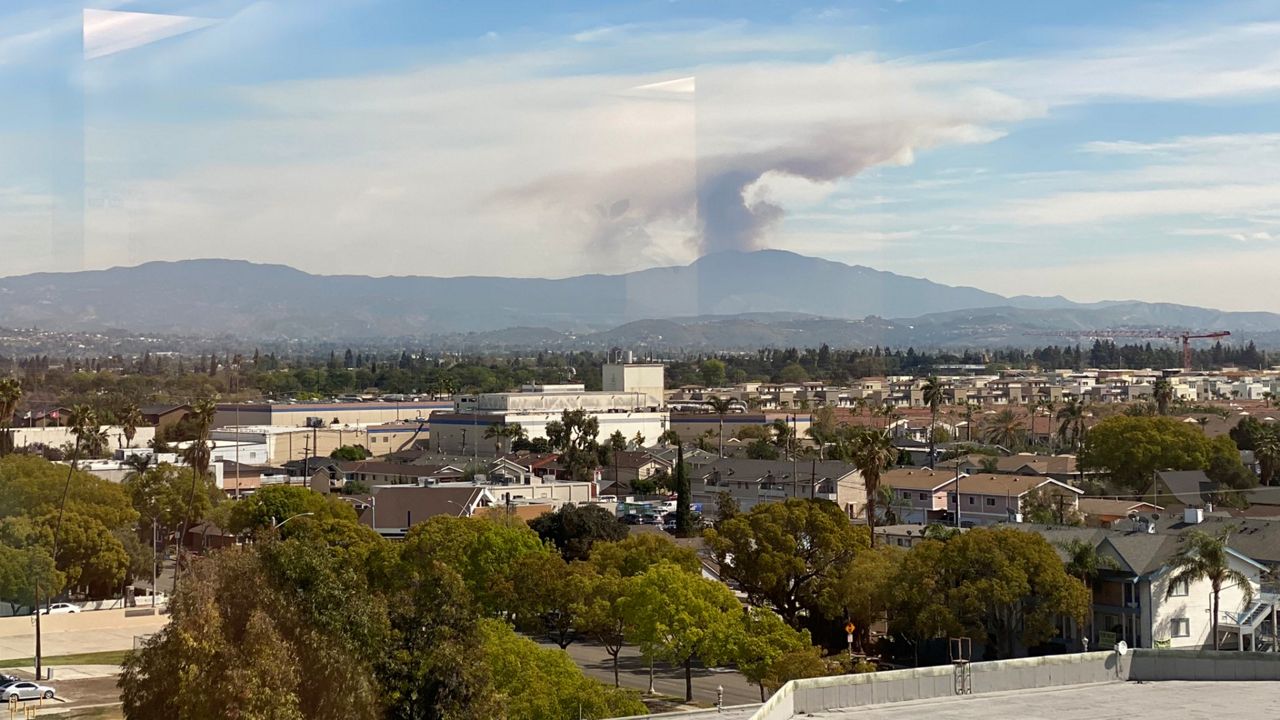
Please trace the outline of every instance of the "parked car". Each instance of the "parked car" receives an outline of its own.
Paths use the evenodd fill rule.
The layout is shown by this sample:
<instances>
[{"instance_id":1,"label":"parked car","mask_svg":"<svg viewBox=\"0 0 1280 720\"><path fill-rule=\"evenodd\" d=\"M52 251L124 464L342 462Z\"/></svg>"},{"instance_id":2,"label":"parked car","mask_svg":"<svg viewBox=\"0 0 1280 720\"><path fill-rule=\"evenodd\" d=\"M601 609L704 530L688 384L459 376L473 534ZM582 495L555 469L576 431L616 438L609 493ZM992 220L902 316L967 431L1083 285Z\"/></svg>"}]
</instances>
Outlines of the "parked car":
<instances>
[{"instance_id":1,"label":"parked car","mask_svg":"<svg viewBox=\"0 0 1280 720\"><path fill-rule=\"evenodd\" d=\"M42 614L62 614L77 613L81 612L81 608L76 604L62 602L64 603L54 603L46 608L41 608ZM33 615L36 614L33 610Z\"/></svg>"},{"instance_id":2,"label":"parked car","mask_svg":"<svg viewBox=\"0 0 1280 720\"><path fill-rule=\"evenodd\" d=\"M27 681L17 681L0 686L0 699L11 703L25 700L52 699L56 696L54 688Z\"/></svg>"}]
</instances>

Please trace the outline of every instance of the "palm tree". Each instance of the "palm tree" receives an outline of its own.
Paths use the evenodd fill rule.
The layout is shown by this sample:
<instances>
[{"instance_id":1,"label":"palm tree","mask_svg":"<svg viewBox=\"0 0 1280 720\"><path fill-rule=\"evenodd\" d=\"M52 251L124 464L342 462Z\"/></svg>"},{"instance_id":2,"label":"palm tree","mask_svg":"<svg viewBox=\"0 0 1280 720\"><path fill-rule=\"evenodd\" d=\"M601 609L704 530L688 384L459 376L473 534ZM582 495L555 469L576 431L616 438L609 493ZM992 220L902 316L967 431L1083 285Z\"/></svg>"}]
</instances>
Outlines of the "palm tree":
<instances>
[{"instance_id":1,"label":"palm tree","mask_svg":"<svg viewBox=\"0 0 1280 720\"><path fill-rule=\"evenodd\" d=\"M965 411L964 415L966 420L966 439L969 443L973 441L973 421L974 413L980 408L977 404L970 401L966 401L965 406Z\"/></svg>"},{"instance_id":2,"label":"palm tree","mask_svg":"<svg viewBox=\"0 0 1280 720\"><path fill-rule=\"evenodd\" d=\"M1156 404L1159 415L1167 415L1169 408L1174 396L1172 384L1166 378L1160 378L1154 383L1153 390L1153 398Z\"/></svg>"},{"instance_id":3,"label":"palm tree","mask_svg":"<svg viewBox=\"0 0 1280 720\"><path fill-rule=\"evenodd\" d=\"M929 431L929 467L933 469L935 462L935 455L937 420L940 407L944 400L943 387L936 376L929 376L922 389L922 400L930 408L931 420Z\"/></svg>"},{"instance_id":4,"label":"palm tree","mask_svg":"<svg viewBox=\"0 0 1280 720\"><path fill-rule=\"evenodd\" d=\"M876 508L882 472L891 466L898 456L898 452L888 432L866 428L862 428L852 437L852 442L848 448L848 459L863 476L867 498L867 521L871 536L870 543L875 547L875 534Z\"/></svg>"},{"instance_id":5,"label":"palm tree","mask_svg":"<svg viewBox=\"0 0 1280 720\"><path fill-rule=\"evenodd\" d=\"M1011 408L1007 408L984 420L982 434L984 442L997 445L1011 449L1018 447L1026 437L1026 426L1021 415Z\"/></svg>"},{"instance_id":6,"label":"palm tree","mask_svg":"<svg viewBox=\"0 0 1280 720\"><path fill-rule=\"evenodd\" d=\"M13 418L23 394L21 384L14 378L2 378L0 382L0 456L6 454L12 450L13 444L10 430Z\"/></svg>"},{"instance_id":7,"label":"palm tree","mask_svg":"<svg viewBox=\"0 0 1280 720\"><path fill-rule=\"evenodd\" d=\"M1254 595L1253 587L1245 574L1231 567L1227 533L1215 536L1199 530L1188 532L1184 539L1184 545L1172 562L1172 570L1166 595L1171 597L1179 585L1205 580L1210 582L1212 593L1212 629L1214 650L1219 649L1219 603L1220 593L1224 586L1237 586L1241 588L1246 607L1252 602Z\"/></svg>"},{"instance_id":8,"label":"palm tree","mask_svg":"<svg viewBox=\"0 0 1280 720\"><path fill-rule=\"evenodd\" d=\"M1255 458L1259 464L1260 478L1263 485L1270 485L1277 469L1280 464L1280 430L1271 425L1263 425L1254 438L1254 450Z\"/></svg>"},{"instance_id":9,"label":"palm tree","mask_svg":"<svg viewBox=\"0 0 1280 720\"><path fill-rule=\"evenodd\" d=\"M154 456L149 454L130 454L122 463L129 468L126 477L126 481L135 477L143 475L150 466Z\"/></svg>"},{"instance_id":10,"label":"palm tree","mask_svg":"<svg viewBox=\"0 0 1280 720\"><path fill-rule=\"evenodd\" d=\"M1047 420L1047 435L1049 446L1049 450L1051 455L1056 453L1055 440L1055 434L1052 426L1055 416L1057 405L1053 399L1049 398L1042 401L1042 407L1046 410Z\"/></svg>"},{"instance_id":11,"label":"palm tree","mask_svg":"<svg viewBox=\"0 0 1280 720\"><path fill-rule=\"evenodd\" d=\"M93 455L101 433L99 419L96 411L92 406L84 405L76 405L71 408L68 424L75 439L72 461L78 460L82 452L87 455Z\"/></svg>"},{"instance_id":12,"label":"palm tree","mask_svg":"<svg viewBox=\"0 0 1280 720\"><path fill-rule=\"evenodd\" d=\"M706 400L706 404L718 415L719 425L719 457L724 458L724 426L725 414L731 409L731 402L728 398L720 397L711 397Z\"/></svg>"},{"instance_id":13,"label":"palm tree","mask_svg":"<svg viewBox=\"0 0 1280 720\"><path fill-rule=\"evenodd\" d=\"M1058 435L1062 441L1074 450L1078 450L1085 432L1086 405L1081 399L1073 398L1056 414L1059 422Z\"/></svg>"},{"instance_id":14,"label":"palm tree","mask_svg":"<svg viewBox=\"0 0 1280 720\"><path fill-rule=\"evenodd\" d=\"M121 410L118 416L118 419L122 427L122 433L126 443L126 447L131 447L134 439L136 435L138 426L145 422L138 406L132 402L128 402Z\"/></svg>"},{"instance_id":15,"label":"palm tree","mask_svg":"<svg viewBox=\"0 0 1280 720\"><path fill-rule=\"evenodd\" d=\"M516 440L522 439L525 435L523 427L518 423L494 423L488 426L484 434L484 438L495 440L495 456L502 455L504 440L508 451Z\"/></svg>"},{"instance_id":16,"label":"palm tree","mask_svg":"<svg viewBox=\"0 0 1280 720\"><path fill-rule=\"evenodd\" d=\"M1092 628L1094 584L1102 569L1115 569L1119 566L1111 557L1097 552L1097 545L1080 539L1073 539L1059 545L1068 557L1065 564L1067 573L1080 579L1090 594L1089 626L1084 630L1087 637L1092 637Z\"/></svg>"},{"instance_id":17,"label":"palm tree","mask_svg":"<svg viewBox=\"0 0 1280 720\"><path fill-rule=\"evenodd\" d=\"M180 554L185 544L186 534L193 520L194 499L198 483L206 478L211 460L211 446L208 440L211 428L217 412L216 396L199 399L193 403L189 418L196 432L196 437L183 453L184 461L192 468L192 480L187 501L187 507L178 541L178 550ZM173 589L176 594L177 577L179 568L175 568Z\"/></svg>"}]
</instances>

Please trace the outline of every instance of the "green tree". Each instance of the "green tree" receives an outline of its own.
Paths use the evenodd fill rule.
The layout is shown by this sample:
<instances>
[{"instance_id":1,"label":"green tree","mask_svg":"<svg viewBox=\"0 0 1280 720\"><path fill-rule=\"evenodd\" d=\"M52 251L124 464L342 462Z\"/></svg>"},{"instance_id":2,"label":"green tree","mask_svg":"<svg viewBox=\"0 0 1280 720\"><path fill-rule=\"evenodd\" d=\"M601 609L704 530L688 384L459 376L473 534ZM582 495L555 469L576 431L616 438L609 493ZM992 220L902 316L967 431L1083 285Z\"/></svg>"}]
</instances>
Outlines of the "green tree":
<instances>
[{"instance_id":1,"label":"green tree","mask_svg":"<svg viewBox=\"0 0 1280 720\"><path fill-rule=\"evenodd\" d=\"M1228 540L1229 534L1211 535L1198 529L1184 535L1182 547L1171 563L1171 571L1166 594L1170 596L1177 590L1177 586L1207 580L1211 587L1211 624L1214 649L1220 649L1219 623L1220 609L1220 593L1224 587L1233 586L1241 588L1245 606L1252 602L1254 595L1253 585L1245 574L1231 566Z\"/></svg>"},{"instance_id":2,"label":"green tree","mask_svg":"<svg viewBox=\"0 0 1280 720\"><path fill-rule=\"evenodd\" d=\"M513 594L508 586L510 568L525 554L552 552L524 522L479 517L463 518L436 516L411 528L401 549L402 561L421 566L437 561L458 574L470 595L482 611L489 613L507 612L513 609L508 605Z\"/></svg>"},{"instance_id":3,"label":"green tree","mask_svg":"<svg viewBox=\"0 0 1280 720\"><path fill-rule=\"evenodd\" d=\"M661 563L671 563L691 573L700 573L701 563L694 549L675 544L666 534L648 533L628 534L624 539L614 542L602 542L595 545L591 554L590 563L598 574L612 573L622 577L631 577L643 574L650 568Z\"/></svg>"},{"instance_id":4,"label":"green tree","mask_svg":"<svg viewBox=\"0 0 1280 720\"><path fill-rule=\"evenodd\" d=\"M565 652L540 647L526 638L516 635L506 624L492 620L482 620L479 627L484 654L499 694L503 698L504 716L510 720L573 720L583 717L613 717L644 714L648 711L635 692L611 688L585 676L582 671Z\"/></svg>"},{"instance_id":5,"label":"green tree","mask_svg":"<svg viewBox=\"0 0 1280 720\"><path fill-rule=\"evenodd\" d=\"M7 378L0 378L0 457L9 454L13 449L13 442L11 428L13 418L23 395L23 391L21 385L16 378Z\"/></svg>"},{"instance_id":6,"label":"green tree","mask_svg":"<svg viewBox=\"0 0 1280 720\"><path fill-rule=\"evenodd\" d=\"M624 604L624 612L631 620L631 634L645 656L685 668L686 701L693 701L692 666L695 661L710 667L732 659L734 648L740 645L742 609L729 587L665 563L653 567L635 579Z\"/></svg>"},{"instance_id":7,"label":"green tree","mask_svg":"<svg viewBox=\"0 0 1280 720\"><path fill-rule=\"evenodd\" d=\"M567 469L572 479L583 481L590 479L591 474L597 466L599 457L597 438L599 431L598 419L583 410L564 410L560 420L549 422L546 427L546 435L551 447L557 452L561 454L560 461Z\"/></svg>"},{"instance_id":8,"label":"green tree","mask_svg":"<svg viewBox=\"0 0 1280 720\"><path fill-rule=\"evenodd\" d=\"M715 358L711 358L701 361L699 371L703 385L707 387L722 387L726 381L726 366L724 362Z\"/></svg>"},{"instance_id":9,"label":"green tree","mask_svg":"<svg viewBox=\"0 0 1280 720\"><path fill-rule=\"evenodd\" d=\"M576 619L579 631L596 642L611 656L615 687L619 687L619 666L618 657L629 633L630 619L627 613L627 596L634 582L632 577L613 572L599 572L584 575L586 583L582 604Z\"/></svg>"},{"instance_id":10,"label":"green tree","mask_svg":"<svg viewBox=\"0 0 1280 720\"><path fill-rule=\"evenodd\" d=\"M856 554L851 562L844 565L834 579L824 587L820 600L820 608L824 617L845 618L853 622L855 629L854 634L860 647L866 648L870 639L870 627L886 615L892 603L895 577L905 554L902 549L891 546L879 546L875 549Z\"/></svg>"},{"instance_id":11,"label":"green tree","mask_svg":"<svg viewBox=\"0 0 1280 720\"><path fill-rule=\"evenodd\" d=\"M37 602L36 587L38 583L41 598L56 595L64 587L65 577L57 568L47 549L38 546L14 547L3 541L0 545L0 601L8 603L12 615L18 615L20 608L34 608Z\"/></svg>"},{"instance_id":12,"label":"green tree","mask_svg":"<svg viewBox=\"0 0 1280 720\"><path fill-rule=\"evenodd\" d=\"M905 556L896 584L893 618L905 631L919 638L936 637L944 633L960 633L983 638L991 636L999 658L1013 657L1018 644L1031 648L1053 637L1057 617L1066 616L1083 623L1089 610L1089 594L1083 583L1068 574L1054 548L1039 535L1009 527L975 528L943 542L924 540Z\"/></svg>"},{"instance_id":13,"label":"green tree","mask_svg":"<svg viewBox=\"0 0 1280 720\"><path fill-rule=\"evenodd\" d=\"M1280 431L1265 425L1263 432L1255 438L1254 447L1255 458L1259 465L1259 473L1262 484L1271 485L1276 473L1277 468L1280 468Z\"/></svg>"},{"instance_id":14,"label":"green tree","mask_svg":"<svg viewBox=\"0 0 1280 720\"><path fill-rule=\"evenodd\" d=\"M371 453L365 448L359 445L344 445L335 449L331 452L329 457L336 460L352 462L365 460L371 457Z\"/></svg>"},{"instance_id":15,"label":"green tree","mask_svg":"<svg viewBox=\"0 0 1280 720\"><path fill-rule=\"evenodd\" d=\"M297 719L377 718L380 699L369 661L380 640L361 646L344 634L386 614L361 605L370 596L353 569L344 568L326 557L322 548L310 548L305 561L286 550L272 561L253 548L232 548L193 564L186 579L170 602L170 622L126 658L119 682L126 717L221 718L232 708L246 717ZM313 581L310 587L288 587L276 564L303 564L296 572ZM323 566L330 574L320 577L308 570ZM332 623L345 615L355 622ZM300 595L309 602L294 602Z\"/></svg>"},{"instance_id":16,"label":"green tree","mask_svg":"<svg viewBox=\"0 0 1280 720\"><path fill-rule=\"evenodd\" d=\"M235 503L230 513L228 529L237 534L262 534L277 532L282 537L288 537L293 533L300 532L308 522L317 522L328 517L355 524L357 518L354 510L350 504L315 492L305 487L281 485L263 487L250 496ZM289 518L297 518L284 524Z\"/></svg>"},{"instance_id":17,"label":"green tree","mask_svg":"<svg viewBox=\"0 0 1280 720\"><path fill-rule=\"evenodd\" d=\"M598 542L609 542L621 540L627 536L628 528L611 512L599 505L592 504L582 505L565 504L555 511L543 514L528 525L542 540L556 546L566 561L586 559L590 555L593 545Z\"/></svg>"},{"instance_id":18,"label":"green tree","mask_svg":"<svg viewBox=\"0 0 1280 720\"><path fill-rule=\"evenodd\" d=\"M516 626L524 631L545 634L563 650L577 638L577 628L589 585L591 568L582 562L567 563L560 555L553 553L528 553L518 558L510 569L507 586L513 591L513 597L510 602Z\"/></svg>"},{"instance_id":19,"label":"green tree","mask_svg":"<svg viewBox=\"0 0 1280 720\"><path fill-rule=\"evenodd\" d=\"M1209 444L1202 431L1198 428L1168 417L1133 417L1121 415L1106 418L1097 424L1087 435L1079 455L1079 463L1082 469L1107 471L1120 487L1131 492L1143 492L1152 484L1156 470L1184 470L1203 469L1209 466Z\"/></svg>"},{"instance_id":20,"label":"green tree","mask_svg":"<svg viewBox=\"0 0 1280 720\"><path fill-rule=\"evenodd\" d=\"M526 434L520 423L493 423L487 427L484 434L484 438L494 440L494 448L495 456L503 455L503 447L505 443L508 452L512 451L515 442L525 438Z\"/></svg>"},{"instance_id":21,"label":"green tree","mask_svg":"<svg viewBox=\"0 0 1280 720\"><path fill-rule=\"evenodd\" d=\"M758 504L747 513L722 523L720 528L706 531L704 538L720 564L723 576L737 583L753 605L774 608L789 624L798 624L802 611L817 611L827 584L835 579L862 549L869 547L866 529L852 525L839 507L830 501L793 498L781 503Z\"/></svg>"},{"instance_id":22,"label":"green tree","mask_svg":"<svg viewBox=\"0 0 1280 720\"><path fill-rule=\"evenodd\" d=\"M808 650L812 647L808 631L792 629L778 614L766 608L753 607L746 609L742 616L743 629L737 634L738 644L733 650L732 656L738 669L749 682L759 685L761 702L766 701L766 685L773 677L779 660L792 653Z\"/></svg>"},{"instance_id":23,"label":"green tree","mask_svg":"<svg viewBox=\"0 0 1280 720\"><path fill-rule=\"evenodd\" d=\"M677 498L675 525L675 535L682 537L690 537L694 532L691 506L692 490L688 467L684 461L683 447L679 446L677 450L677 460L674 469L674 481Z\"/></svg>"},{"instance_id":24,"label":"green tree","mask_svg":"<svg viewBox=\"0 0 1280 720\"><path fill-rule=\"evenodd\" d=\"M1053 486L1045 485L1034 489L1025 496L1022 502L1022 511L1025 522L1048 525L1080 526L1084 524L1084 518L1082 514L1070 506L1064 493L1054 491Z\"/></svg>"},{"instance_id":25,"label":"green tree","mask_svg":"<svg viewBox=\"0 0 1280 720\"><path fill-rule=\"evenodd\" d=\"M139 516L141 523L140 529L145 536L150 537L153 523L163 529L175 530L185 517L187 512L186 493L189 478L181 469L168 463L163 463L131 474L123 482L132 506ZM204 489L197 492L191 509L193 520L199 523L213 506L213 500L219 492L211 479L206 477Z\"/></svg>"},{"instance_id":26,"label":"green tree","mask_svg":"<svg viewBox=\"0 0 1280 720\"><path fill-rule=\"evenodd\" d=\"M391 589L386 598L391 630L386 648L376 666L376 672L387 706L385 717L389 720L436 720L442 718L473 720L502 717L503 710L480 630L481 613L459 573L415 548L404 556L389 579Z\"/></svg>"}]
</instances>

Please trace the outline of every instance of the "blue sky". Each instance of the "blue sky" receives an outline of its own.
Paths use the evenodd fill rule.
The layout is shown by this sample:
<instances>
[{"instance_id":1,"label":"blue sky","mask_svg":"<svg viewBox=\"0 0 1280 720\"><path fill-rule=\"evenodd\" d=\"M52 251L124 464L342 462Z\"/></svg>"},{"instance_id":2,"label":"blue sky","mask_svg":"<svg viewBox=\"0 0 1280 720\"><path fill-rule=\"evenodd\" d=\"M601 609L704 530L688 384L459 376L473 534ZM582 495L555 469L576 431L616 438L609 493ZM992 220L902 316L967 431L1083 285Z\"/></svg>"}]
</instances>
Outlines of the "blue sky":
<instances>
[{"instance_id":1,"label":"blue sky","mask_svg":"<svg viewBox=\"0 0 1280 720\"><path fill-rule=\"evenodd\" d=\"M702 253L725 249L778 248L1011 294L1061 294L1080 300L1132 298L1280 312L1280 8L1273 2L988 2L893 0L817 4L656 0L629 2L465 3L412 0L118 0L101 3L11 0L0 5L0 95L11 110L0 115L0 274L80 269L209 256L277 262L320 273L566 275L689 262Z\"/></svg>"}]
</instances>

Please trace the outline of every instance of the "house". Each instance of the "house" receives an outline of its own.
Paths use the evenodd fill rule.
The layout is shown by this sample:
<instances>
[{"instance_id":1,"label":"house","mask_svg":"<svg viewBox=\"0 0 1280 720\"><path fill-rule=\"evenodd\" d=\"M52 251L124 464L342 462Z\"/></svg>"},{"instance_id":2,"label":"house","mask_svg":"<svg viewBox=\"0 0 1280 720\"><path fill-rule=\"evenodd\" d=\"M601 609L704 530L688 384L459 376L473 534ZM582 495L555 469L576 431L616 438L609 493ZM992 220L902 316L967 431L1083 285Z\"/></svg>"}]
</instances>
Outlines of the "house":
<instances>
[{"instance_id":1,"label":"house","mask_svg":"<svg viewBox=\"0 0 1280 720\"><path fill-rule=\"evenodd\" d=\"M1215 494L1220 490L1220 484L1210 480L1202 470L1191 470L1189 471L1158 471L1151 495L1154 503L1176 508L1189 507L1212 508Z\"/></svg>"},{"instance_id":2,"label":"house","mask_svg":"<svg viewBox=\"0 0 1280 720\"><path fill-rule=\"evenodd\" d=\"M907 524L880 525L874 528L879 544L909 549L928 538L928 525L922 524ZM963 532L966 528L957 528L956 531Z\"/></svg>"},{"instance_id":3,"label":"house","mask_svg":"<svg viewBox=\"0 0 1280 720\"><path fill-rule=\"evenodd\" d=\"M693 502L712 507L720 493L728 493L744 512L761 503L782 501L791 498L822 498L836 502L850 519L864 517L866 502L866 490L860 472L850 464L834 461L818 461L799 462L724 458L700 468L692 480Z\"/></svg>"},{"instance_id":4,"label":"house","mask_svg":"<svg viewBox=\"0 0 1280 720\"><path fill-rule=\"evenodd\" d=\"M1078 509L1084 517L1086 525L1090 527L1111 528L1116 522L1127 521L1135 514L1150 516L1153 513L1158 513L1165 508L1147 502L1130 500L1099 498L1081 498L1078 503Z\"/></svg>"},{"instance_id":5,"label":"house","mask_svg":"<svg viewBox=\"0 0 1280 720\"><path fill-rule=\"evenodd\" d=\"M661 472L669 472L674 464L657 458L645 451L621 451L616 453L610 453L610 463L600 468L604 494L623 495L631 493L632 484L638 480L646 480Z\"/></svg>"},{"instance_id":6,"label":"house","mask_svg":"<svg viewBox=\"0 0 1280 720\"><path fill-rule=\"evenodd\" d=\"M231 546L236 544L238 540L234 534L206 521L192 526L186 530L184 538L184 546L186 550L193 552L202 552Z\"/></svg>"},{"instance_id":7,"label":"house","mask_svg":"<svg viewBox=\"0 0 1280 720\"><path fill-rule=\"evenodd\" d=\"M971 455L958 459L960 472L971 474L982 472L1050 477L1061 482L1071 482L1080 476L1076 455L1041 455L1026 453L992 458L980 455Z\"/></svg>"},{"instance_id":8,"label":"house","mask_svg":"<svg viewBox=\"0 0 1280 720\"><path fill-rule=\"evenodd\" d=\"M1091 647L1105 649L1123 639L1130 647L1148 647L1200 648L1212 645L1211 588L1207 579L1170 587L1172 563L1183 546L1180 535L1156 531L1154 525L1140 523L1131 528L1095 529L1021 525L1017 527L1036 532L1054 545L1066 560L1065 544L1075 539L1092 545L1111 567L1101 568L1092 588L1093 599L1091 617L1084 628L1074 628L1073 637L1089 637ZM1279 600L1276 595L1262 591L1261 578L1267 567L1233 547L1229 551L1231 567L1247 576L1255 598L1246 605L1241 587L1225 587L1220 594L1219 634L1223 649L1255 649L1260 647L1260 627L1273 617Z\"/></svg>"},{"instance_id":9,"label":"house","mask_svg":"<svg viewBox=\"0 0 1280 720\"><path fill-rule=\"evenodd\" d=\"M339 473L338 482L359 482L367 486L399 484L426 484L432 482L445 482L461 480L463 476L463 469L450 465L414 465L382 461L366 460L362 461L342 461L337 463Z\"/></svg>"},{"instance_id":10,"label":"house","mask_svg":"<svg viewBox=\"0 0 1280 720\"><path fill-rule=\"evenodd\" d=\"M961 526L984 525L1007 522L1021 522L1026 512L1028 501L1033 492L1045 493L1048 500L1061 516L1069 517L1078 512L1078 500L1083 491L1059 481L1045 477L984 473L972 475L962 475L948 486L948 520L959 514Z\"/></svg>"},{"instance_id":11,"label":"house","mask_svg":"<svg viewBox=\"0 0 1280 720\"><path fill-rule=\"evenodd\" d=\"M889 509L900 523L916 523L925 524L941 521L947 513L947 487L956 477L954 471L934 470L926 468L897 468L881 474L881 487L888 488L893 498L892 508L881 508L878 516L882 515Z\"/></svg>"},{"instance_id":12,"label":"house","mask_svg":"<svg viewBox=\"0 0 1280 720\"><path fill-rule=\"evenodd\" d=\"M154 427L157 434L161 435L171 427L175 426L187 418L192 413L192 407L186 403L178 405L147 405L139 408L141 417L145 423Z\"/></svg>"},{"instance_id":13,"label":"house","mask_svg":"<svg viewBox=\"0 0 1280 720\"><path fill-rule=\"evenodd\" d=\"M369 495L351 498L360 522L386 537L399 538L404 536L413 525L440 515L455 517L470 517L483 508L494 507L495 499L486 488L472 485L443 486L386 485L372 487Z\"/></svg>"}]
</instances>

